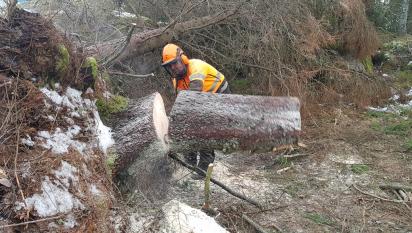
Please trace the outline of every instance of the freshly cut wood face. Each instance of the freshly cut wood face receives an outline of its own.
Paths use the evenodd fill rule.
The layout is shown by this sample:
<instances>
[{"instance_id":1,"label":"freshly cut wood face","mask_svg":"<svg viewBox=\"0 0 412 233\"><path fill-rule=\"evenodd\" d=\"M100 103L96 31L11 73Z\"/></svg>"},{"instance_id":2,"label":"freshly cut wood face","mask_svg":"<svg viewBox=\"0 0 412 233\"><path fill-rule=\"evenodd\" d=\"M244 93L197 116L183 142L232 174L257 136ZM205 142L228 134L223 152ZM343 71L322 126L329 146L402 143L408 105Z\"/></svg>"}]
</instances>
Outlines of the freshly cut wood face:
<instances>
[{"instance_id":1,"label":"freshly cut wood face","mask_svg":"<svg viewBox=\"0 0 412 233\"><path fill-rule=\"evenodd\" d=\"M164 146L164 149L167 149L167 145L166 138L168 134L169 122L165 109L163 100L160 94L156 93L154 100L153 107L153 122L155 130L157 137Z\"/></svg>"}]
</instances>

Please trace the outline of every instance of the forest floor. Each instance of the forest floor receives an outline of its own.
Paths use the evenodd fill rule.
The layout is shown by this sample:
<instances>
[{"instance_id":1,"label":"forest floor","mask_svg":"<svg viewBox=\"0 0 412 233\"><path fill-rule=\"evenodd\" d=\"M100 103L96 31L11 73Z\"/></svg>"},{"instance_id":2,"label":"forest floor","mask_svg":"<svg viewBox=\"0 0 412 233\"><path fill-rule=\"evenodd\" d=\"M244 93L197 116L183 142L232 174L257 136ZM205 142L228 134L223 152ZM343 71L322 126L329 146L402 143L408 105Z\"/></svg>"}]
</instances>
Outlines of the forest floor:
<instances>
[{"instance_id":1,"label":"forest floor","mask_svg":"<svg viewBox=\"0 0 412 233\"><path fill-rule=\"evenodd\" d=\"M399 114L368 111L360 113L349 109L336 109L335 116L311 123L307 122L301 142L305 147L280 149L274 152L262 154L236 153L225 155L218 152L212 176L235 190L258 201L264 206L263 210L232 196L216 185L212 184L212 205L220 214L214 218L231 232L254 232L253 228L240 217L245 214L270 232L275 232L277 228L284 232L412 232L412 218L411 201L401 204L393 191L380 189L380 185L389 184L400 184L412 187L412 156L411 149L412 121L404 115L412 113L409 109ZM176 199L200 209L203 203L203 181L191 179L191 171L180 167L173 175L172 185L165 200ZM136 221L140 221L139 226L152 226L156 221L156 217L142 218L142 214L136 214ZM274 164L275 158L287 154L300 154L305 156L294 159L283 159ZM138 213L148 213L142 209L153 209L156 204L143 208L140 202Z\"/></svg>"}]
</instances>

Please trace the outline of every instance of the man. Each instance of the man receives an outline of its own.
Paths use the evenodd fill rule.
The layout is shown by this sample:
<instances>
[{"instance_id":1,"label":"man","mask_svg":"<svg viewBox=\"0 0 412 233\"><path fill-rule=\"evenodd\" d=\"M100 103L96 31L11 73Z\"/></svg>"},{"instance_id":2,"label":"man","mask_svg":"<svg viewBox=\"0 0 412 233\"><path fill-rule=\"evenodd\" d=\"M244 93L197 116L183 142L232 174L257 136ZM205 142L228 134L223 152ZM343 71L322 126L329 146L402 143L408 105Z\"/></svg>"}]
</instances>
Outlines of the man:
<instances>
[{"instance_id":1,"label":"man","mask_svg":"<svg viewBox=\"0 0 412 233\"><path fill-rule=\"evenodd\" d=\"M189 90L216 93L230 93L228 84L223 74L218 71L211 65L199 59L188 59L181 48L173 44L167 44L163 49L163 61L162 65L171 76L173 84L176 90Z\"/></svg>"},{"instance_id":2,"label":"man","mask_svg":"<svg viewBox=\"0 0 412 233\"><path fill-rule=\"evenodd\" d=\"M219 93L223 93L227 94L230 93L229 87L224 75L209 64L199 59L188 59L181 48L174 44L168 44L163 48L162 57L162 66L164 67L171 77L176 93L181 90L188 90L204 92ZM202 150L197 152L192 152L186 155L185 156L186 161L192 165L196 165L203 170L206 171L210 163L213 163L215 155L213 150Z\"/></svg>"}]
</instances>

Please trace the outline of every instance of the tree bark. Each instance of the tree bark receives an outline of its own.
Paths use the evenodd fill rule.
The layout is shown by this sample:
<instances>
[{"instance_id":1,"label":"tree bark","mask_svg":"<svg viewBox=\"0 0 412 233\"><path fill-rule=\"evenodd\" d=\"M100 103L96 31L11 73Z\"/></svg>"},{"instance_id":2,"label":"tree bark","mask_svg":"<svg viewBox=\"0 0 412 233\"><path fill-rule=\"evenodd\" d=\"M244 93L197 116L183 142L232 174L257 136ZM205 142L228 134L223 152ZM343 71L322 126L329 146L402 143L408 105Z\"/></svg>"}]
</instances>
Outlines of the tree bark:
<instances>
[{"instance_id":1,"label":"tree bark","mask_svg":"<svg viewBox=\"0 0 412 233\"><path fill-rule=\"evenodd\" d=\"M178 96L170 114L170 122L169 135L171 140L170 147L172 152L183 152L194 151L202 149L216 149L225 151L238 150L270 150L274 147L284 144L293 144L297 143L299 133L301 129L300 112L300 104L298 99L293 97L270 97L216 94L186 91L181 91Z\"/></svg>"},{"instance_id":2,"label":"tree bark","mask_svg":"<svg viewBox=\"0 0 412 233\"><path fill-rule=\"evenodd\" d=\"M409 0L402 0L401 3L400 9L399 24L399 34L401 35L405 35L407 32L407 28L409 9Z\"/></svg>"},{"instance_id":3,"label":"tree bark","mask_svg":"<svg viewBox=\"0 0 412 233\"><path fill-rule=\"evenodd\" d=\"M168 149L165 141L168 130L168 120L165 112L162 98L159 93L154 93L154 94L144 97L133 103L131 103L129 110L122 114L119 118L123 118L113 127L115 132L114 136L116 143L116 149L119 156L116 162L116 171L120 171L127 168L139 157L157 157L165 156Z\"/></svg>"},{"instance_id":4,"label":"tree bark","mask_svg":"<svg viewBox=\"0 0 412 233\"><path fill-rule=\"evenodd\" d=\"M116 162L115 173L114 179L120 191L137 194L139 195L130 199L144 197L152 201L164 198L170 186L169 182L172 172L170 162L167 158L167 154L168 148L166 140L168 129L168 119L166 115L162 98L158 92L142 98L136 102L132 103L128 111L118 116L121 120L117 122L114 128L115 133L116 149L119 156Z\"/></svg>"},{"instance_id":5,"label":"tree bark","mask_svg":"<svg viewBox=\"0 0 412 233\"><path fill-rule=\"evenodd\" d=\"M231 16L236 15L237 9L200 18L156 29L135 34L131 38L129 43L126 47L125 51L116 58L117 61L127 60L136 56L144 54L154 49L159 48L171 41L174 37L192 30L203 28L220 22ZM89 56L94 56L100 58L106 58L116 53L116 51L124 40L124 38L107 42L91 46L86 48L85 53Z\"/></svg>"},{"instance_id":6,"label":"tree bark","mask_svg":"<svg viewBox=\"0 0 412 233\"><path fill-rule=\"evenodd\" d=\"M131 38L129 44L126 46L125 51L116 58L116 61L128 60L129 59L146 53L152 50L163 46L175 37L192 30L203 28L220 22L231 16L236 14L237 10L232 10L230 11L224 12L176 24L156 29L135 34ZM89 56L94 56L101 59L107 58L113 54L116 54L116 50L123 46L120 44L125 40L123 39L103 43L88 47L85 52Z\"/></svg>"}]
</instances>

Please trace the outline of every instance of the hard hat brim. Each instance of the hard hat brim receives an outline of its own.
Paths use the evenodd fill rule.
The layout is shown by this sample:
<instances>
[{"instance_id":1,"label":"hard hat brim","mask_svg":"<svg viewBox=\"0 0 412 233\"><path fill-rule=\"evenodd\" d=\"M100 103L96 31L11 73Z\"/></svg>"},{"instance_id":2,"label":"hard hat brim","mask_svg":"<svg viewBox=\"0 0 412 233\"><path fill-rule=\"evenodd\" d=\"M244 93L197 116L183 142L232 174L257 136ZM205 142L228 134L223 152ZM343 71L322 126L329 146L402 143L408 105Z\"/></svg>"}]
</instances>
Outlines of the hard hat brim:
<instances>
[{"instance_id":1,"label":"hard hat brim","mask_svg":"<svg viewBox=\"0 0 412 233\"><path fill-rule=\"evenodd\" d=\"M179 60L176 58L173 59L169 60L161 64L162 66L166 66L176 62Z\"/></svg>"}]
</instances>

